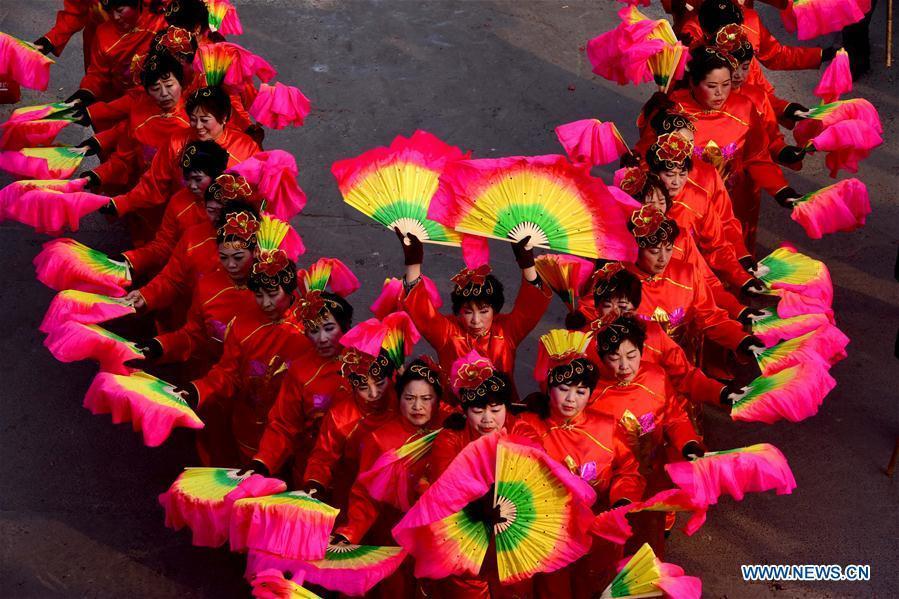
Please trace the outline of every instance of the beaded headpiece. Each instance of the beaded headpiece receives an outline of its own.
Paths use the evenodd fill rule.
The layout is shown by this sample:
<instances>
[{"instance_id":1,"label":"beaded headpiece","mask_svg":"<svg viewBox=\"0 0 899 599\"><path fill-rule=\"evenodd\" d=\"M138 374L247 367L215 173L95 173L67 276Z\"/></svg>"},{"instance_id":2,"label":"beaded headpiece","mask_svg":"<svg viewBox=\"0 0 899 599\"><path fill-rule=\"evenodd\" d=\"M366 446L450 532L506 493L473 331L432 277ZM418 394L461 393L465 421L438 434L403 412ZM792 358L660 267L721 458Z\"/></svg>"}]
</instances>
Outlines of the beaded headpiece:
<instances>
[{"instance_id":1,"label":"beaded headpiece","mask_svg":"<svg viewBox=\"0 0 899 599\"><path fill-rule=\"evenodd\" d=\"M217 233L219 238L225 247L232 249L249 249L256 246L256 234L259 229L260 225L255 216L250 213L245 211L227 214L224 225L218 229Z\"/></svg>"},{"instance_id":2,"label":"beaded headpiece","mask_svg":"<svg viewBox=\"0 0 899 599\"><path fill-rule=\"evenodd\" d=\"M660 135L654 144L652 144L647 152L647 162L652 170L675 170L683 168L691 157L693 152L693 143L688 139L674 132Z\"/></svg>"},{"instance_id":3,"label":"beaded headpiece","mask_svg":"<svg viewBox=\"0 0 899 599\"><path fill-rule=\"evenodd\" d=\"M644 248L654 247L667 242L673 243L679 231L675 222L667 217L659 210L649 205L645 205L639 209L633 212L627 226L634 236L639 247Z\"/></svg>"}]
</instances>

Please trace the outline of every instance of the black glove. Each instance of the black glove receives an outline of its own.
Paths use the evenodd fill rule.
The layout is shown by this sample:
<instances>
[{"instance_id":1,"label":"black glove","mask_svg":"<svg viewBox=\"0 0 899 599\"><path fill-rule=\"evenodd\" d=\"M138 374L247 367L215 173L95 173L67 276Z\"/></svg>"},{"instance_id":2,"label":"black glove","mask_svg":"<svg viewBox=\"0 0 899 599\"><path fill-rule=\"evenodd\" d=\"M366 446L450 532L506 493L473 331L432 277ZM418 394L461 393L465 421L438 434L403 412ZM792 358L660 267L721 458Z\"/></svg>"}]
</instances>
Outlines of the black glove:
<instances>
[{"instance_id":1,"label":"black glove","mask_svg":"<svg viewBox=\"0 0 899 599\"><path fill-rule=\"evenodd\" d=\"M579 311L573 311L575 312L570 312L566 315L564 324L566 329L578 331L583 329L586 327L587 323L586 317Z\"/></svg>"},{"instance_id":2,"label":"black glove","mask_svg":"<svg viewBox=\"0 0 899 599\"><path fill-rule=\"evenodd\" d=\"M828 62L834 59L839 48L832 46L831 47L823 48L822 51L822 58L821 56L822 63Z\"/></svg>"},{"instance_id":3,"label":"black glove","mask_svg":"<svg viewBox=\"0 0 899 599\"><path fill-rule=\"evenodd\" d=\"M246 134L255 141L261 149L265 138L265 130L261 125L257 124L251 124L245 131Z\"/></svg>"},{"instance_id":4,"label":"black glove","mask_svg":"<svg viewBox=\"0 0 899 599\"><path fill-rule=\"evenodd\" d=\"M740 257L739 262L744 269L748 272L753 271L757 268L758 264L756 260L751 256L745 256L741 258Z\"/></svg>"},{"instance_id":5,"label":"black glove","mask_svg":"<svg viewBox=\"0 0 899 599\"><path fill-rule=\"evenodd\" d=\"M100 213L109 216L117 216L118 214L117 209L113 201L111 201L97 210Z\"/></svg>"},{"instance_id":6,"label":"black glove","mask_svg":"<svg viewBox=\"0 0 899 599\"><path fill-rule=\"evenodd\" d=\"M346 544L350 544L350 541L344 535L337 533L333 533L329 540L329 544L332 545Z\"/></svg>"},{"instance_id":7,"label":"black glove","mask_svg":"<svg viewBox=\"0 0 899 599\"><path fill-rule=\"evenodd\" d=\"M77 102L85 106L92 104L95 100L93 93L87 90L83 89L79 89L71 95L65 100L65 103Z\"/></svg>"},{"instance_id":8,"label":"black glove","mask_svg":"<svg viewBox=\"0 0 899 599\"><path fill-rule=\"evenodd\" d=\"M199 405L199 394L197 388L191 382L186 385L173 387L177 393L181 394L187 404L192 410L196 411Z\"/></svg>"},{"instance_id":9,"label":"black glove","mask_svg":"<svg viewBox=\"0 0 899 599\"><path fill-rule=\"evenodd\" d=\"M793 203L787 200L799 198L800 194L790 187L787 187L776 193L774 200L783 207L791 209L793 208Z\"/></svg>"},{"instance_id":10,"label":"black glove","mask_svg":"<svg viewBox=\"0 0 899 599\"><path fill-rule=\"evenodd\" d=\"M101 147L99 143L95 137L91 137L82 141L75 146L77 148L86 148L85 156L89 156L98 154L101 149Z\"/></svg>"},{"instance_id":11,"label":"black glove","mask_svg":"<svg viewBox=\"0 0 899 599\"><path fill-rule=\"evenodd\" d=\"M806 149L798 146L786 145L779 153L777 157L777 162L784 165L792 165L801 161L804 157L806 153Z\"/></svg>"},{"instance_id":12,"label":"black glove","mask_svg":"<svg viewBox=\"0 0 899 599\"><path fill-rule=\"evenodd\" d=\"M698 442L694 441L690 441L686 443L682 449L682 454L685 459L690 459L690 456L702 457L704 455L704 451Z\"/></svg>"},{"instance_id":13,"label":"black glove","mask_svg":"<svg viewBox=\"0 0 899 599\"><path fill-rule=\"evenodd\" d=\"M763 295L764 291L767 287L760 279L754 277L747 281L741 288L741 292L750 296Z\"/></svg>"},{"instance_id":14,"label":"black glove","mask_svg":"<svg viewBox=\"0 0 899 599\"><path fill-rule=\"evenodd\" d=\"M261 462L254 459L240 469L237 473L238 476L242 476L251 471L262 476L269 477L270 473L267 467Z\"/></svg>"},{"instance_id":15,"label":"black glove","mask_svg":"<svg viewBox=\"0 0 899 599\"><path fill-rule=\"evenodd\" d=\"M632 503L631 500L624 498L617 500L614 504L611 505L610 509L614 509L628 505Z\"/></svg>"},{"instance_id":16,"label":"black glove","mask_svg":"<svg viewBox=\"0 0 899 599\"><path fill-rule=\"evenodd\" d=\"M493 498L494 492L491 486L491 490L481 498L470 503L465 507L465 511L472 520L478 522L482 522L489 526L492 526L506 521L506 519L500 516L500 506L495 504Z\"/></svg>"},{"instance_id":17,"label":"black glove","mask_svg":"<svg viewBox=\"0 0 899 599\"><path fill-rule=\"evenodd\" d=\"M163 355L163 348L160 342L156 338L152 338L143 342L139 342L137 345L138 350L142 353L146 361L152 361L157 359Z\"/></svg>"},{"instance_id":18,"label":"black glove","mask_svg":"<svg viewBox=\"0 0 899 599\"><path fill-rule=\"evenodd\" d=\"M321 499L325 492L325 487L319 483L315 481L307 481L303 487L303 491L309 495L314 497L317 499Z\"/></svg>"},{"instance_id":19,"label":"black glove","mask_svg":"<svg viewBox=\"0 0 899 599\"><path fill-rule=\"evenodd\" d=\"M33 43L38 49L42 54L47 55L56 50L52 44L47 37L41 37L36 40Z\"/></svg>"},{"instance_id":20,"label":"black glove","mask_svg":"<svg viewBox=\"0 0 899 599\"><path fill-rule=\"evenodd\" d=\"M77 104L64 112L77 124L86 127L92 126L91 118L86 106L81 104Z\"/></svg>"},{"instance_id":21,"label":"black glove","mask_svg":"<svg viewBox=\"0 0 899 599\"><path fill-rule=\"evenodd\" d=\"M99 178L94 171L86 171L79 174L77 178L87 178L88 182L86 185L87 188L93 190L97 189L100 186L101 182Z\"/></svg>"},{"instance_id":22,"label":"black glove","mask_svg":"<svg viewBox=\"0 0 899 599\"><path fill-rule=\"evenodd\" d=\"M533 249L527 249L526 246L530 242L531 236L527 236L519 241L513 243L512 247L518 267L523 270L535 266L535 262Z\"/></svg>"},{"instance_id":23,"label":"black glove","mask_svg":"<svg viewBox=\"0 0 899 599\"><path fill-rule=\"evenodd\" d=\"M761 349L764 349L764 343L759 338L754 335L750 335L743 339L736 349L737 352L755 359L755 354L752 349L753 347Z\"/></svg>"},{"instance_id":24,"label":"black glove","mask_svg":"<svg viewBox=\"0 0 899 599\"><path fill-rule=\"evenodd\" d=\"M783 117L790 120L796 121L805 119L807 117L800 116L795 113L800 112L807 112L809 109L798 103L789 103L786 107L783 112Z\"/></svg>"},{"instance_id":25,"label":"black glove","mask_svg":"<svg viewBox=\"0 0 899 599\"><path fill-rule=\"evenodd\" d=\"M404 265L414 265L423 263L423 244L416 236L410 233L405 235L395 226L394 231L402 246L404 257Z\"/></svg>"},{"instance_id":26,"label":"black glove","mask_svg":"<svg viewBox=\"0 0 899 599\"><path fill-rule=\"evenodd\" d=\"M640 155L633 151L629 151L624 153L621 157L619 162L620 168L626 168L639 166L641 162Z\"/></svg>"}]
</instances>

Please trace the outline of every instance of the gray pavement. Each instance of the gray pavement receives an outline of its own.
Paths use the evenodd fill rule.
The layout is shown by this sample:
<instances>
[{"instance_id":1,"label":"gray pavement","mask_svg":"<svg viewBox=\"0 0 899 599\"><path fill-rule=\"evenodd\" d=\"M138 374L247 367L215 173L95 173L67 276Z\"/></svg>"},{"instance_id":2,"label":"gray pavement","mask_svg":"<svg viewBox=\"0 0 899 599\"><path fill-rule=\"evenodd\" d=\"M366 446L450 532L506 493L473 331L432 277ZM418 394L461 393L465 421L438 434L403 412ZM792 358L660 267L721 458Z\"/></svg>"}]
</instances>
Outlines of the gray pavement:
<instances>
[{"instance_id":1,"label":"gray pavement","mask_svg":"<svg viewBox=\"0 0 899 599\"><path fill-rule=\"evenodd\" d=\"M635 139L634 117L651 88L619 87L592 76L582 48L587 38L613 26L618 3L606 1L281 1L238 2L246 34L235 41L265 56L279 69L281 81L301 86L315 107L304 129L270 133L265 145L294 152L300 167L300 182L310 197L306 211L295 222L309 249L306 259L332 254L347 261L367 285L352 299L362 315L386 276L399 274L402 260L394 237L341 203L329 164L421 127L482 157L560 152L551 130L559 124L587 116L616 122L628 140ZM705 597L898 597L897 482L882 474L899 430L897 363L893 356L899 301L891 270L896 256L897 203L896 75L883 69L884 2L874 18L874 73L857 84L855 93L873 101L883 115L886 143L863 165L859 176L869 185L874 210L865 229L812 242L772 201L764 207L760 243L768 249L784 239L828 263L835 283L837 324L852 338L848 358L832 370L839 384L816 417L801 424L753 425L734 423L720 413L709 418L709 443L718 449L769 441L784 450L800 486L791 496L754 495L739 503L726 499L710 513L707 525L692 538L674 533L668 559L703 579ZM187 535L166 530L156 497L194 457L190 435L179 431L162 448L146 448L128 426L112 426L107 417L93 417L79 404L95 370L90 364L57 364L42 346L37 326L53 293L35 280L30 262L46 238L7 222L0 229L5 264L0 271L0 373L0 596L14 598L87 597L245 597L250 590L241 579L243 560L226 552L191 547ZM743 583L739 566L746 563L871 564L872 580L864 583ZM32 40L48 28L59 1L4 2L0 6L0 30ZM80 42L76 38L53 71L51 88L45 93L26 93L28 104L64 98L75 88L80 71ZM123 230L91 216L76 238L110 252L123 248ZM780 95L809 104L817 76L813 71L772 74ZM428 248L425 269L440 282L460 266L458 251ZM794 179L796 189L811 190L829 183L818 156ZM493 243L494 263L504 281L515 281L512 254L504 244ZM529 381L536 337L520 351L518 380ZM563 308L555 302L540 327L561 323ZM762 9L765 22L785 40L775 11ZM68 141L79 141L82 132L66 132ZM0 119L11 109L0 106Z\"/></svg>"}]
</instances>

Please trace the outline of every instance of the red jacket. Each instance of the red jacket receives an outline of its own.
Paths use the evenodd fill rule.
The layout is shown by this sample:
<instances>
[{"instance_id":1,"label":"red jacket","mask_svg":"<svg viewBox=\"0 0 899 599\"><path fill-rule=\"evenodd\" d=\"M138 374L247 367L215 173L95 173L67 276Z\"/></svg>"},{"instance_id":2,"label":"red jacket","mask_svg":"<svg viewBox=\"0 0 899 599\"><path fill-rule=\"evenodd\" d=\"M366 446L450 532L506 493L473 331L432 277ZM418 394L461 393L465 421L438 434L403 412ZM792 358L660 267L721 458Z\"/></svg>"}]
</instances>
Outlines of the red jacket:
<instances>
[{"instance_id":1,"label":"red jacket","mask_svg":"<svg viewBox=\"0 0 899 599\"><path fill-rule=\"evenodd\" d=\"M347 396L352 392L348 381L340 375L340 362L337 358L323 359L312 349L292 363L287 373L275 403L269 413L269 420L260 442L259 450L254 459L264 463L271 473L279 472L292 454L295 460L294 469L300 475L294 477L301 483L308 455L314 446L322 422L329 408L337 398Z\"/></svg>"},{"instance_id":2,"label":"red jacket","mask_svg":"<svg viewBox=\"0 0 899 599\"><path fill-rule=\"evenodd\" d=\"M693 160L693 167L690 172L690 178L708 192L712 208L722 229L723 234L728 243L734 248L738 259L750 256L750 252L746 249L743 238L742 227L734 212L732 199L719 172L710 164L701 160Z\"/></svg>"},{"instance_id":3,"label":"red jacket","mask_svg":"<svg viewBox=\"0 0 899 599\"><path fill-rule=\"evenodd\" d=\"M92 128L98 133L114 127L119 123L127 119L131 112L132 107L141 97L146 96L146 92L142 86L136 86L129 89L121 96L106 102L100 101L94 103L87 107L87 111L90 118Z\"/></svg>"},{"instance_id":4,"label":"red jacket","mask_svg":"<svg viewBox=\"0 0 899 599\"><path fill-rule=\"evenodd\" d=\"M146 208L161 204L183 187L183 175L180 161L182 152L187 144L197 139L193 130L189 130L171 138L168 143L159 148L150 165L133 189L127 193L113 198L118 214L123 215L141 208ZM226 127L222 134L214 141L229 153L228 168L245 160L259 151L259 146L249 136Z\"/></svg>"},{"instance_id":5,"label":"red jacket","mask_svg":"<svg viewBox=\"0 0 899 599\"><path fill-rule=\"evenodd\" d=\"M591 485L597 493L599 508L604 509L622 499L637 501L641 499L646 482L639 473L639 465L615 419L608 414L585 411L566 421L551 416L543 420L535 414L522 414L522 421L534 428L537 437L549 456L564 465Z\"/></svg>"},{"instance_id":6,"label":"red jacket","mask_svg":"<svg viewBox=\"0 0 899 599\"><path fill-rule=\"evenodd\" d=\"M215 230L207 218L205 222L201 222L186 230L184 234L177 244L164 268L147 284L139 290L150 310L160 310L171 305L180 298L184 300L190 296L197 281L202 275L218 268L220 264Z\"/></svg>"},{"instance_id":7,"label":"red jacket","mask_svg":"<svg viewBox=\"0 0 899 599\"><path fill-rule=\"evenodd\" d=\"M685 262L672 258L664 272L657 276L649 275L633 265L628 265L628 269L640 278L642 285L642 301L636 313L646 318L660 322L667 333L677 340L685 340L688 329L702 334L729 349L735 349L747 335L737 321L731 319L726 312L715 304L712 294L702 273Z\"/></svg>"},{"instance_id":8,"label":"red jacket","mask_svg":"<svg viewBox=\"0 0 899 599\"><path fill-rule=\"evenodd\" d=\"M82 35L86 68L89 64L89 59L93 47L97 26L106 21L106 15L98 0L64 0L62 9L57 12L54 26L44 35L54 47L53 54L60 56L68 42L75 33L84 30Z\"/></svg>"},{"instance_id":9,"label":"red jacket","mask_svg":"<svg viewBox=\"0 0 899 599\"><path fill-rule=\"evenodd\" d=\"M787 145L780 127L778 119L786 105L783 105L778 112L771 101L772 96L762 84L745 82L738 90L731 91L733 93L740 94L748 98L756 106L764 124L769 143L769 153L772 159L776 160L782 149Z\"/></svg>"},{"instance_id":10,"label":"red jacket","mask_svg":"<svg viewBox=\"0 0 899 599\"><path fill-rule=\"evenodd\" d=\"M404 308L421 334L437 352L440 365L446 373L450 372L453 362L473 350L492 361L495 369L510 376L514 374L515 356L517 348L538 323L549 305L552 295L548 288L528 283L523 277L513 308L509 313L495 314L490 331L481 337L474 337L466 332L454 316L440 314L434 306L422 284L417 284L408 294L403 303Z\"/></svg>"},{"instance_id":11,"label":"red jacket","mask_svg":"<svg viewBox=\"0 0 899 599\"><path fill-rule=\"evenodd\" d=\"M180 136L189 130L188 118L181 100L172 112L163 113L149 95L145 93L131 104L128 118L119 122L115 127L101 132L94 136L104 152L112 152L108 159L93 170L101 182L104 189L117 189L128 188L134 185L139 177L148 167L159 148L168 143L171 138Z\"/></svg>"},{"instance_id":12,"label":"red jacket","mask_svg":"<svg viewBox=\"0 0 899 599\"><path fill-rule=\"evenodd\" d=\"M701 272L711 292L713 300L717 306L725 310L731 318L737 319L746 307L731 293L725 288L721 281L712 270L704 257L700 254L692 235L681 235L675 242L673 256ZM745 280L749 280L748 273Z\"/></svg>"},{"instance_id":13,"label":"red jacket","mask_svg":"<svg viewBox=\"0 0 899 599\"><path fill-rule=\"evenodd\" d=\"M160 335L156 338L164 350L159 362L184 362L191 358L204 360L211 366L221 358L222 346L229 323L239 314L251 313L257 306L253 293L246 286L238 287L221 267L204 275L196 285L185 325L175 331Z\"/></svg>"},{"instance_id":14,"label":"red jacket","mask_svg":"<svg viewBox=\"0 0 899 599\"><path fill-rule=\"evenodd\" d=\"M123 95L126 90L134 85L131 69L131 63L134 55L145 52L156 32L166 26L163 16L144 9L132 31L121 32L112 21L101 23L97 27L89 65L79 87L92 93L95 98L102 101L108 101Z\"/></svg>"},{"instance_id":15,"label":"red jacket","mask_svg":"<svg viewBox=\"0 0 899 599\"><path fill-rule=\"evenodd\" d=\"M194 382L200 398L200 406L217 401L233 401L232 429L243 459L248 462L258 451L259 442L266 425L269 411L274 403L285 375L291 363L301 357L311 347L301 325L290 310L282 320L272 321L255 305L239 312L227 330L221 359L204 377Z\"/></svg>"}]
</instances>

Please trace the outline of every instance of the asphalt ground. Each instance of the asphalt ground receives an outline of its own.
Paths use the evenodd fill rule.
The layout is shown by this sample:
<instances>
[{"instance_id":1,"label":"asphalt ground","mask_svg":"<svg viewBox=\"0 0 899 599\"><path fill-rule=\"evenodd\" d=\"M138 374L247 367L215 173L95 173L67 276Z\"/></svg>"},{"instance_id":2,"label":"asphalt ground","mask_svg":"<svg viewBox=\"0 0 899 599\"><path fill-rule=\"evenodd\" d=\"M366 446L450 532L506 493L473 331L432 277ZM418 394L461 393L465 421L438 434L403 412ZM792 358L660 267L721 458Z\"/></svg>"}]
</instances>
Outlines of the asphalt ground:
<instances>
[{"instance_id":1,"label":"asphalt ground","mask_svg":"<svg viewBox=\"0 0 899 599\"><path fill-rule=\"evenodd\" d=\"M295 223L309 250L304 260L335 255L350 264L365 285L352 299L362 317L385 277L401 273L401 255L394 236L341 203L329 164L422 128L481 157L560 153L552 131L556 125L588 116L617 122L627 140L635 140L635 115L651 88L619 87L592 75L582 48L587 39L614 26L620 4L607 1L270 1L238 2L246 33L235 41L266 57L280 72L279 80L302 87L315 109L302 129L269 133L265 146L290 150L297 158L309 205ZM791 496L752 495L739 503L726 498L710 512L707 525L692 538L675 532L667 559L702 578L705 597L899 597L896 481L883 474L899 430L897 361L893 356L899 301L892 270L897 253L897 90L895 71L884 70L885 2L880 2L872 23L874 73L857 83L853 94L870 99L882 113L885 143L862 167L858 176L868 184L874 210L863 230L812 241L768 198L763 210L760 243L766 251L786 239L829 265L835 286L837 323L850 336L849 357L831 371L839 382L816 417L800 424L755 425L733 422L723 413L708 416L708 441L716 449L772 442L788 457L799 486ZM35 280L31 261L46 238L14 223L0 224L4 263L0 271L0 482L0 596L14 598L87 597L246 597L250 590L241 577L244 560L225 551L193 548L187 535L166 529L157 499L185 465L196 463L190 434L179 430L162 448L148 449L127 425L112 426L108 417L93 417L80 404L96 368L89 364L58 364L44 348L37 326L53 293ZM870 582L743 582L740 564L870 564ZM32 40L47 30L60 1L4 2L0 6L0 30ZM24 104L61 100L74 90L81 72L80 39L76 37L54 70L47 93L25 93ZM124 229L92 215L74 237L108 252L124 249ZM780 95L810 105L816 72L770 73ZM458 250L427 248L425 271L448 289L447 278L461 266ZM801 174L789 174L795 188L805 192L829 184L821 157L812 157ZM515 267L509 247L491 242L497 274L514 287ZM536 345L535 335L519 351L518 381L529 381ZM561 323L564 308L555 301L538 331ZM763 18L775 34L787 41L775 12L763 7ZM77 142L88 133L66 130L63 140Z\"/></svg>"}]
</instances>

